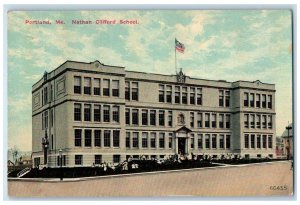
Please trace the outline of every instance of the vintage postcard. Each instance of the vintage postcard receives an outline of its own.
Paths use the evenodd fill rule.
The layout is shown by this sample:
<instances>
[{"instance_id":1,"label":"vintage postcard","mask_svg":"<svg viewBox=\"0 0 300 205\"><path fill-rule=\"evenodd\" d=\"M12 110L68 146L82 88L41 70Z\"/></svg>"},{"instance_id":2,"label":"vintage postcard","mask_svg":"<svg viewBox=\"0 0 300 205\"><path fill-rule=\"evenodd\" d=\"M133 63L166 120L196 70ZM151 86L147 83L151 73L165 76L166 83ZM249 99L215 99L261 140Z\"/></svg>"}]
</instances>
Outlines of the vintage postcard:
<instances>
[{"instance_id":1,"label":"vintage postcard","mask_svg":"<svg viewBox=\"0 0 300 205\"><path fill-rule=\"evenodd\" d=\"M294 134L292 93L293 55L293 11L286 9L244 10L127 10L23 11L11 10L7 12L8 100L7 190L10 198L29 197L166 197L174 196L209 197L262 197L279 196L290 197L294 196L293 139Z\"/></svg>"}]
</instances>

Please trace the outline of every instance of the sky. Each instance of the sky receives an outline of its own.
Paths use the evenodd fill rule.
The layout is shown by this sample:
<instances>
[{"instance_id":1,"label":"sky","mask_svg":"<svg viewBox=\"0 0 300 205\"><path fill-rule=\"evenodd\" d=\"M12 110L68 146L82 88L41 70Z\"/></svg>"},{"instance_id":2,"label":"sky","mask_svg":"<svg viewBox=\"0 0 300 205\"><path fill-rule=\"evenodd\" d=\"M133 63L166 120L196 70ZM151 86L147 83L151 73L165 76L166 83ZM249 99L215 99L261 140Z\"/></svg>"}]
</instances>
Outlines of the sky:
<instances>
[{"instance_id":1,"label":"sky","mask_svg":"<svg viewBox=\"0 0 300 205\"><path fill-rule=\"evenodd\" d=\"M31 93L32 85L40 79L45 71L49 72L56 68L67 60L90 62L97 60L107 65L125 66L126 70L138 71L165 74L175 74L174 63L174 39L176 38L185 45L185 54L177 53L178 67L182 67L185 74L191 77L204 79L234 81L240 80L251 81L259 80L262 82L276 84L276 135L280 136L288 122L292 122L292 41L291 12L287 10L203 10L193 11L173 10L157 11L146 10L142 11L14 11L8 13L8 135L8 149L15 146L24 151L31 151L32 118L32 98ZM88 20L95 21L98 19L115 20L138 20L138 25L95 25L73 25L71 20ZM50 20L52 25L34 25L25 24L25 20ZM66 24L58 25L54 24L57 19L63 20Z\"/></svg>"}]
</instances>

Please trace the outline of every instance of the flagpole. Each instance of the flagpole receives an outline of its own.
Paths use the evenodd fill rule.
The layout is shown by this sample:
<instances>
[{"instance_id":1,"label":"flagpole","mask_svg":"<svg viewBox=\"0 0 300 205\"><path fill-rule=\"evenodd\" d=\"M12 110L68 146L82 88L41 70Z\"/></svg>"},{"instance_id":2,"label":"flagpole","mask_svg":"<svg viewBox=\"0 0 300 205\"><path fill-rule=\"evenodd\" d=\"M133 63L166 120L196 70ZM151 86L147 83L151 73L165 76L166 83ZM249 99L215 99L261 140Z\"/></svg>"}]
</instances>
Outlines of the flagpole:
<instances>
[{"instance_id":1,"label":"flagpole","mask_svg":"<svg viewBox=\"0 0 300 205\"><path fill-rule=\"evenodd\" d=\"M175 44L174 48L175 56L175 72L177 75L177 63L176 50L176 37L175 40Z\"/></svg>"}]
</instances>

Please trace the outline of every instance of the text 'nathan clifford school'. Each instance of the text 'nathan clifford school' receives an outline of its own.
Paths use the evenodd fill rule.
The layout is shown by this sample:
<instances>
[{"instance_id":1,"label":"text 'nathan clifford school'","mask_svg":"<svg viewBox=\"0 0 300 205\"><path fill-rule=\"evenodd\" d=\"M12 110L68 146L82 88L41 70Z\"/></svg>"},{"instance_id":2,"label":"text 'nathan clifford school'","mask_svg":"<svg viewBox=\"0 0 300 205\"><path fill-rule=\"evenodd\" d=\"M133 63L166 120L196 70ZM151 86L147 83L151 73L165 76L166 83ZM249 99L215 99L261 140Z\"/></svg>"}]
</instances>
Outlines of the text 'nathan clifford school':
<instances>
[{"instance_id":1,"label":"text 'nathan clifford school'","mask_svg":"<svg viewBox=\"0 0 300 205\"><path fill-rule=\"evenodd\" d=\"M32 86L32 146L34 166L44 163L46 155L47 166L54 167L58 165L59 150L62 156L62 164L67 167L82 166L91 166L106 162L118 163L131 156L138 158L142 155L147 158L163 158L170 155L179 154L194 154L201 158L207 156L218 158L229 155L250 158L275 157L275 84L262 83L258 80L253 82L241 81L231 82L212 80L198 79L187 76L181 71L175 75L165 75L130 71L126 71L124 67L105 65L98 61L88 63L82 62L67 61L49 73L45 72L44 77Z\"/></svg>"}]
</instances>

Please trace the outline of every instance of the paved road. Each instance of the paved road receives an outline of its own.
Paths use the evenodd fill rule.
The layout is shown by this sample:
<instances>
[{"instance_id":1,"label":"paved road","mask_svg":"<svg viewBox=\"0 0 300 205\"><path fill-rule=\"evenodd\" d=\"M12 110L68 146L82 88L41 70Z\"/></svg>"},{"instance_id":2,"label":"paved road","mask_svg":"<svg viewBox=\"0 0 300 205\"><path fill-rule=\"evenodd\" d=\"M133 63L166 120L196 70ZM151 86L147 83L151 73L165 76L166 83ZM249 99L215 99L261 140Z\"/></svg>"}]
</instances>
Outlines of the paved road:
<instances>
[{"instance_id":1,"label":"paved road","mask_svg":"<svg viewBox=\"0 0 300 205\"><path fill-rule=\"evenodd\" d=\"M81 181L47 182L13 181L8 181L8 193L10 197L68 197L76 196L77 197L98 197L103 196L107 197L142 196L146 197L153 196L246 196L264 196L281 195L285 196L292 195L293 189L293 173L290 169L290 162L275 162L277 163L255 165L236 167L220 167L212 169L207 169L188 171L127 176L108 178L103 178ZM271 190L269 186L286 186L288 190Z\"/></svg>"}]
</instances>

